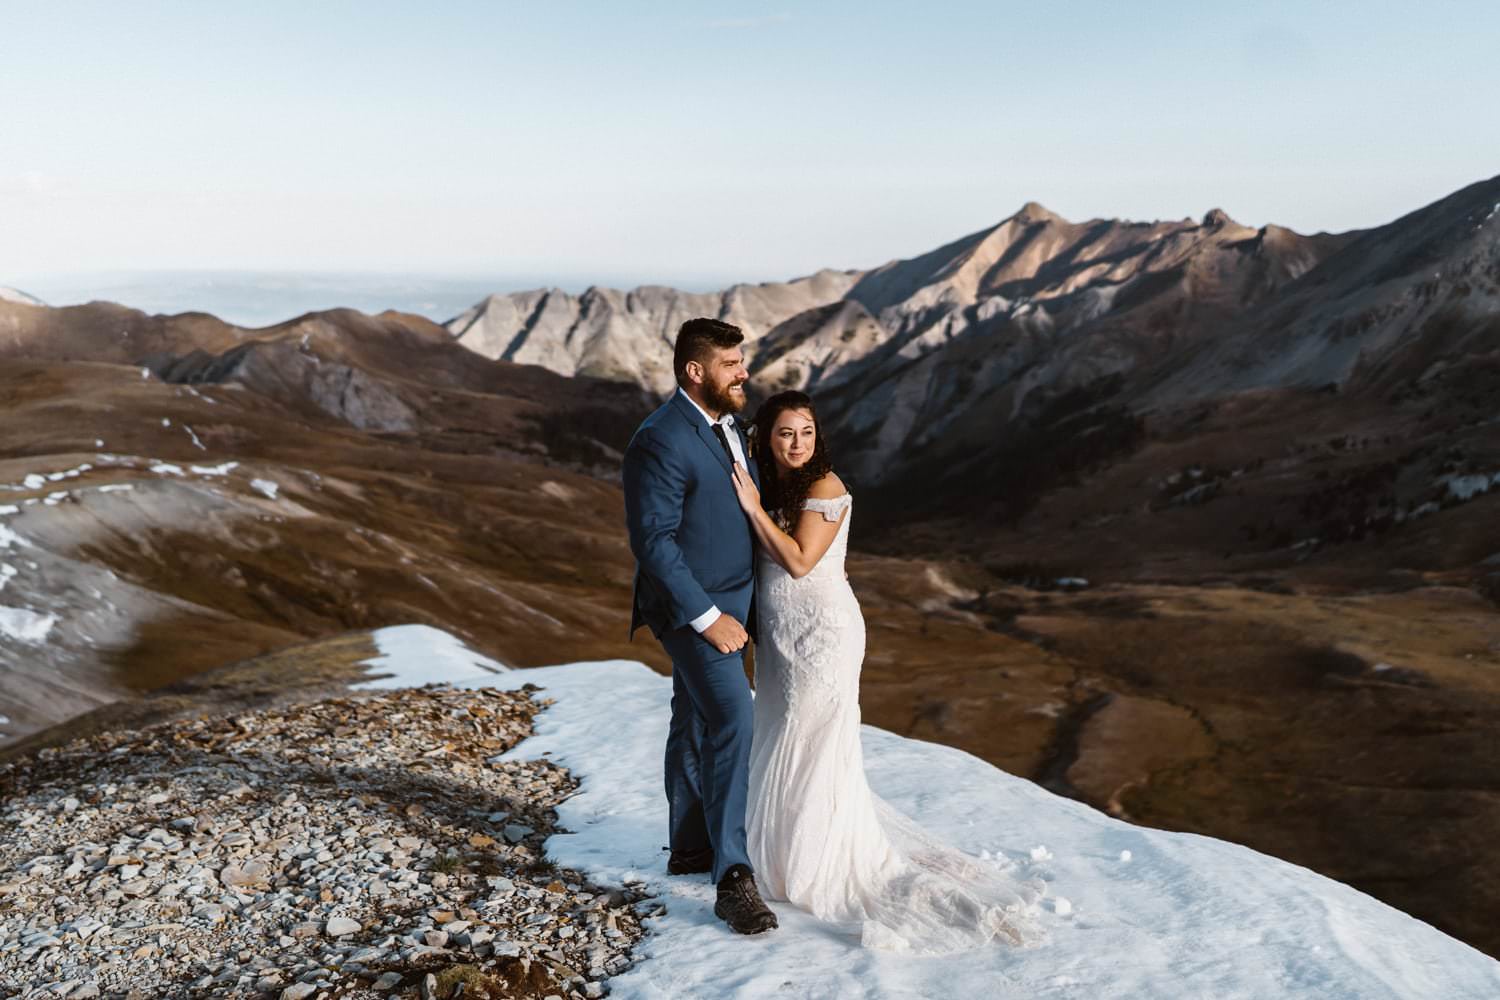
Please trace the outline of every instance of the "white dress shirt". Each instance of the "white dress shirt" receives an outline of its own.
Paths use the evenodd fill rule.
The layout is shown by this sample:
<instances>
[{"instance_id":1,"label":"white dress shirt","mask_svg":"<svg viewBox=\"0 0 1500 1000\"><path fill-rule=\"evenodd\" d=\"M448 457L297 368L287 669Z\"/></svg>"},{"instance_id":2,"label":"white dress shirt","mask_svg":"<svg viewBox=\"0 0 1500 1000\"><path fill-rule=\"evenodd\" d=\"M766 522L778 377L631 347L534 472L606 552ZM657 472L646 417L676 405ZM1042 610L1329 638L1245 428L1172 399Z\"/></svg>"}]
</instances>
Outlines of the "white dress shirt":
<instances>
[{"instance_id":1,"label":"white dress shirt","mask_svg":"<svg viewBox=\"0 0 1500 1000\"><path fill-rule=\"evenodd\" d=\"M694 400L680 386L677 392L693 406L710 426L717 424L723 427L732 453L736 462L748 470L748 464L742 449L740 438L735 428L733 415L726 413L716 421ZM701 634L717 620L721 613L715 605L689 623L694 630Z\"/></svg>"}]
</instances>

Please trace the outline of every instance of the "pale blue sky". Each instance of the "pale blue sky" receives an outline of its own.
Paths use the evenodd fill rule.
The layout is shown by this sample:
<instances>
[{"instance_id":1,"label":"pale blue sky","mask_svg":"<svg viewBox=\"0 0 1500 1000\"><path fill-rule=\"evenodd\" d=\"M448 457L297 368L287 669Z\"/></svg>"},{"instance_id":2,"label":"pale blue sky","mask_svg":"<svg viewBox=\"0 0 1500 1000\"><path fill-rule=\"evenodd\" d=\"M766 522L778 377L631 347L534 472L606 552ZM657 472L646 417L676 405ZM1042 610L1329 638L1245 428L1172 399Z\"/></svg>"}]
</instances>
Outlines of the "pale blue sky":
<instances>
[{"instance_id":1,"label":"pale blue sky","mask_svg":"<svg viewBox=\"0 0 1500 1000\"><path fill-rule=\"evenodd\" d=\"M45 271L176 268L348 271L545 277L566 285L647 280L694 285L791 277L823 266L864 267L919 252L998 221L1032 198L1068 217L1183 218L1220 205L1241 222L1333 231L1379 224L1500 170L1500 3L1267 3L583 3L0 3L0 285Z\"/></svg>"}]
</instances>

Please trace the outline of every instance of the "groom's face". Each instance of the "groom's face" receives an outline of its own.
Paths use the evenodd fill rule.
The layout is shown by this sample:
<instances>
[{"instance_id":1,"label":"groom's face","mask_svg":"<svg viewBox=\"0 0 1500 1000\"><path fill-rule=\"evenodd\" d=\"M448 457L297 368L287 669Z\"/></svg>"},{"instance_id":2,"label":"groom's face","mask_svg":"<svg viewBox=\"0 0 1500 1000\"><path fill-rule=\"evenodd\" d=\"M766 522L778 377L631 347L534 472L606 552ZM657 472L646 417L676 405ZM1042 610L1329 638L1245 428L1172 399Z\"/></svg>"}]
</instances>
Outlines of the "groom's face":
<instances>
[{"instance_id":1,"label":"groom's face","mask_svg":"<svg viewBox=\"0 0 1500 1000\"><path fill-rule=\"evenodd\" d=\"M737 346L730 348L712 348L710 354L700 363L701 375L700 391L708 408L719 414L736 413L742 410L746 403L744 385L749 378L742 350Z\"/></svg>"}]
</instances>

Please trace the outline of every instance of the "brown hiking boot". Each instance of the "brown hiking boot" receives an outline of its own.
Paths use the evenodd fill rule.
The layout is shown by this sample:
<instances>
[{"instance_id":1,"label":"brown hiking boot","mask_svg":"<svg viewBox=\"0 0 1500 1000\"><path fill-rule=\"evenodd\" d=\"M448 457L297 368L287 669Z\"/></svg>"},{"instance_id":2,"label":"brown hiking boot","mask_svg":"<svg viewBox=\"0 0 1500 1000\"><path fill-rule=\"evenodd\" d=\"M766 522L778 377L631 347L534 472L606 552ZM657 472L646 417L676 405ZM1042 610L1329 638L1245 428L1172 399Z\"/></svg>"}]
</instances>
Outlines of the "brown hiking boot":
<instances>
[{"instance_id":1,"label":"brown hiking boot","mask_svg":"<svg viewBox=\"0 0 1500 1000\"><path fill-rule=\"evenodd\" d=\"M733 931L744 934L755 934L779 927L777 918L762 900L750 870L742 865L736 865L729 870L718 885L715 915L726 921Z\"/></svg>"},{"instance_id":2,"label":"brown hiking boot","mask_svg":"<svg viewBox=\"0 0 1500 1000\"><path fill-rule=\"evenodd\" d=\"M712 871L714 855L712 848L704 848L696 851L672 851L666 865L668 873L674 875L705 873Z\"/></svg>"}]
</instances>

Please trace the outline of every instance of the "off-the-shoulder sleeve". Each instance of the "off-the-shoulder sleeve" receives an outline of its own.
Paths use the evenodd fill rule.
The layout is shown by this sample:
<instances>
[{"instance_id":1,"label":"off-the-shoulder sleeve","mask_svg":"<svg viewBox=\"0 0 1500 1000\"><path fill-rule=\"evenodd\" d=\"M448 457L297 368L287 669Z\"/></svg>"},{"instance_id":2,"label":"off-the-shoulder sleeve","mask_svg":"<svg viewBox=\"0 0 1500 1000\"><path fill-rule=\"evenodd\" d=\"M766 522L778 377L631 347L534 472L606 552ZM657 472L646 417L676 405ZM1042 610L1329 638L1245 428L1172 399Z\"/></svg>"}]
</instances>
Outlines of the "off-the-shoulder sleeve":
<instances>
[{"instance_id":1,"label":"off-the-shoulder sleeve","mask_svg":"<svg viewBox=\"0 0 1500 1000\"><path fill-rule=\"evenodd\" d=\"M825 520L830 523L836 523L852 502L852 494L846 493L838 497L828 499L810 498L806 499L803 504L803 509L815 511L821 513Z\"/></svg>"}]
</instances>

